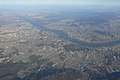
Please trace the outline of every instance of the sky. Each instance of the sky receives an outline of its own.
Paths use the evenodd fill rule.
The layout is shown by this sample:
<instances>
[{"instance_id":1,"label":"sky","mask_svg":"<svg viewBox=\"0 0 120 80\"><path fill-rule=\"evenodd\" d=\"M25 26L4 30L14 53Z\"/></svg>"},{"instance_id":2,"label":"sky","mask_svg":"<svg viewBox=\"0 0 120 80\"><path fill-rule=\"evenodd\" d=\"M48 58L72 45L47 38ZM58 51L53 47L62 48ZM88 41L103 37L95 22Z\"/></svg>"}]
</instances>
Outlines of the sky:
<instances>
[{"instance_id":1,"label":"sky","mask_svg":"<svg viewBox=\"0 0 120 80\"><path fill-rule=\"evenodd\" d=\"M107 5L116 6L120 6L120 0L0 0L0 4L4 5L5 4L12 5L25 4L43 4L56 5L60 4L69 5L73 4L78 5Z\"/></svg>"}]
</instances>

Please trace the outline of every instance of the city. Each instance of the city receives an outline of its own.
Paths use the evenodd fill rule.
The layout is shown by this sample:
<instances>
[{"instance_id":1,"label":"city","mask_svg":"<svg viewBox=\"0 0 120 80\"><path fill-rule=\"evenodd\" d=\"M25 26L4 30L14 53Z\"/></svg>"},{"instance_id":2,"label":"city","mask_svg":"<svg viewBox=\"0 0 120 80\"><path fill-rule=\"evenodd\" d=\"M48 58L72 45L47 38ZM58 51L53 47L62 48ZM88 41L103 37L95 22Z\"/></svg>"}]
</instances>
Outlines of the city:
<instances>
[{"instance_id":1,"label":"city","mask_svg":"<svg viewBox=\"0 0 120 80\"><path fill-rule=\"evenodd\" d=\"M92 9L88 12L84 9L78 12L76 9L69 11L69 9L67 8L63 10L62 9L56 10L56 8L50 9L52 8L46 9L40 9L40 6L30 9L32 8L26 8L22 10L17 9L8 11L5 11L1 9L0 14L0 80L119 80L120 78L120 27L120 8L115 11L109 10L102 11L94 9Z\"/></svg>"}]
</instances>

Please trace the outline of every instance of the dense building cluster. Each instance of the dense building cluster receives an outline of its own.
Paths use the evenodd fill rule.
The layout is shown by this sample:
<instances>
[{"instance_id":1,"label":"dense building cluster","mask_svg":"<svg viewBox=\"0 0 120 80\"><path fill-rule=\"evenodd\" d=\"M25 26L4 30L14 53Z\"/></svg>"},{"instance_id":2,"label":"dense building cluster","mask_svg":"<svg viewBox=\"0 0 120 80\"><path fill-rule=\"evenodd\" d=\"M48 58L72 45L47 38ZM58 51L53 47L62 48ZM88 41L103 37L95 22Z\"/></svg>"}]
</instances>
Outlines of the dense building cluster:
<instances>
[{"instance_id":1,"label":"dense building cluster","mask_svg":"<svg viewBox=\"0 0 120 80\"><path fill-rule=\"evenodd\" d=\"M120 39L120 30L119 17L115 18L114 18L111 13L111 17L109 18L110 15L103 17L106 16L102 14L94 15L82 15L76 18L77 19L73 19L74 17L69 15L69 19L63 16L59 13L59 14L56 13L52 15L48 14L44 15L44 14L38 12L38 13L25 12L17 14L18 13L9 13L11 12L0 13L0 68L0 80L19 80L17 79L24 80L78 80L97 80L98 77L101 80L110 80L110 79L114 78L115 80L119 79L119 77L115 77L113 76L112 78L108 75L114 74L113 75L115 74L120 71L120 45L119 40L117 44L109 46L99 46L95 47L91 46L85 46L78 44L74 42L73 38L78 40L81 41L92 43L92 42L97 43L105 43L113 41L116 41ZM61 16L61 19L56 16ZM86 16L84 17L81 16Z\"/></svg>"}]
</instances>

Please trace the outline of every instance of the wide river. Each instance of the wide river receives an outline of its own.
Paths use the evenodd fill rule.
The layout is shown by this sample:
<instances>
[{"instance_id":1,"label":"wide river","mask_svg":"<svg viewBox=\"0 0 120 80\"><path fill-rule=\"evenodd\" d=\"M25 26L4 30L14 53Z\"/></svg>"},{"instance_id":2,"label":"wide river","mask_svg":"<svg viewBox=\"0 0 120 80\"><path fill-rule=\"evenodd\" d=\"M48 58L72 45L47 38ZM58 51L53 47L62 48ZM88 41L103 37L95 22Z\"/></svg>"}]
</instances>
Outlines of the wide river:
<instances>
[{"instance_id":1,"label":"wide river","mask_svg":"<svg viewBox=\"0 0 120 80\"><path fill-rule=\"evenodd\" d=\"M30 17L23 16L19 16L20 18L31 23L32 24L34 24L32 25L38 28L41 28L46 31L52 32L56 34L61 38L72 42L73 43L77 44L81 46L92 47L102 47L113 46L119 44L120 44L120 40L113 41L104 43L96 43L81 41L74 38L71 38L68 34L63 31L59 30L55 30L49 29L43 26L45 25L44 22L32 19L28 18Z\"/></svg>"}]
</instances>

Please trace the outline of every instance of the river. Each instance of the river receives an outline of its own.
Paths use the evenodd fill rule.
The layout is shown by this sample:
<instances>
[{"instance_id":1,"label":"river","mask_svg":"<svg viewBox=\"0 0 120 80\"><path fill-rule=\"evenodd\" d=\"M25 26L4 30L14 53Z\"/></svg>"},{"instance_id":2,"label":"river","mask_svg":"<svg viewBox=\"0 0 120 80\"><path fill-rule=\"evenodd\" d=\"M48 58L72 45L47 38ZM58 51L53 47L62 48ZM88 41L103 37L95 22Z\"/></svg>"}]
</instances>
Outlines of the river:
<instances>
[{"instance_id":1,"label":"river","mask_svg":"<svg viewBox=\"0 0 120 80\"><path fill-rule=\"evenodd\" d=\"M55 30L49 29L45 27L44 28L45 24L43 21L33 20L35 19L30 19L30 18L25 16L21 16L19 15L20 18L28 22L29 22L34 26L38 28L40 28L46 31L52 32L56 34L61 38L71 42L77 44L81 46L94 47L105 47L112 46L120 44L120 40L112 41L111 42L99 43L88 42L77 40L79 39L72 38L66 33L64 31L60 30Z\"/></svg>"}]
</instances>

